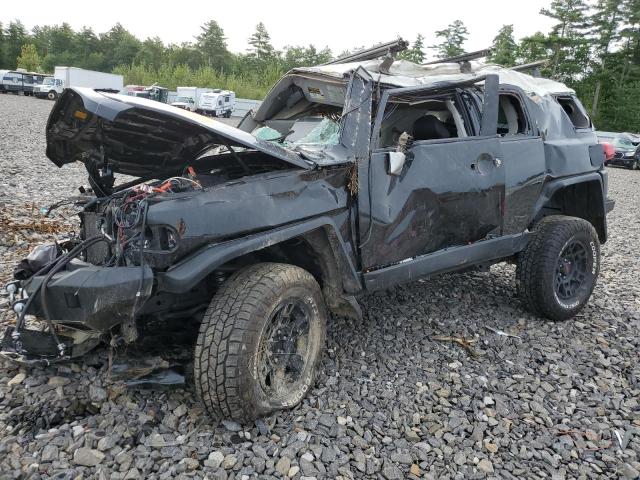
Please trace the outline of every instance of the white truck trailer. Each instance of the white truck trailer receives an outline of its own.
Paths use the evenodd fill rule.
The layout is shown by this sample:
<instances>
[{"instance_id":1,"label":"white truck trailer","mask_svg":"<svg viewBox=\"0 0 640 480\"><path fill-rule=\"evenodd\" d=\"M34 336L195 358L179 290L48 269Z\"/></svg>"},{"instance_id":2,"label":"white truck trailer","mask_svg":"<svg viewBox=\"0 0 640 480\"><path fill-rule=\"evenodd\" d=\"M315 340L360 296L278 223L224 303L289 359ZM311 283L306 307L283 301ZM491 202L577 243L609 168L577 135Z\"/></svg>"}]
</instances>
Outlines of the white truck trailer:
<instances>
[{"instance_id":1,"label":"white truck trailer","mask_svg":"<svg viewBox=\"0 0 640 480\"><path fill-rule=\"evenodd\" d=\"M54 72L54 76L45 78L43 83L37 87L34 93L40 98L47 98L54 100L62 93L65 88L74 87L85 87L97 90L118 92L123 89L123 76L121 75L88 70L75 67L60 66L56 66Z\"/></svg>"}]
</instances>

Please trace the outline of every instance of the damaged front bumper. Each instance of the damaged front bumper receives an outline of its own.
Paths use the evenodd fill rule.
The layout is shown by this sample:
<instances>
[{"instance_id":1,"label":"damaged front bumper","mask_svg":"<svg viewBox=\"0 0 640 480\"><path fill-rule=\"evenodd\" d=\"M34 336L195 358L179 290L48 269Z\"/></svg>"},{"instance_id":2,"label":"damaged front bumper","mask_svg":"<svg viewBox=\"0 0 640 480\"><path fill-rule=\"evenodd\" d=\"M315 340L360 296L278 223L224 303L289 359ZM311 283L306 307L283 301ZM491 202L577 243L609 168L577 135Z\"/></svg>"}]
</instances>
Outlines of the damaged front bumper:
<instances>
[{"instance_id":1,"label":"damaged front bumper","mask_svg":"<svg viewBox=\"0 0 640 480\"><path fill-rule=\"evenodd\" d=\"M76 260L69 263L66 269L52 276L47 285L47 310L67 358L74 357L84 354L98 343L101 336L111 328L133 318L135 309L141 307L151 294L154 280L154 273L149 266L117 267L100 267ZM0 346L0 355L13 361L28 363L43 361L47 363L61 359L60 349L49 332L13 327L9 327L3 336ZM19 300L13 302L14 311L19 312L25 308L29 296L34 295L25 313L44 319L44 311L41 299L40 285L46 276L33 276L18 293Z\"/></svg>"}]
</instances>

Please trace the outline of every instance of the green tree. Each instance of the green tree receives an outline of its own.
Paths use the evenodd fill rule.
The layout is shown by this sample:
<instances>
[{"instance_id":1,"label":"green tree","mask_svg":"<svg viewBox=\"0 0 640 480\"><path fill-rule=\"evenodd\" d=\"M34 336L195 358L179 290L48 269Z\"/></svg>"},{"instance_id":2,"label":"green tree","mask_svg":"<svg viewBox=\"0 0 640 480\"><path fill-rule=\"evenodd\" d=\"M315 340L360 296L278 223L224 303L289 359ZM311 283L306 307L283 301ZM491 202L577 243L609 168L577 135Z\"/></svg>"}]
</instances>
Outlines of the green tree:
<instances>
[{"instance_id":1,"label":"green tree","mask_svg":"<svg viewBox=\"0 0 640 480\"><path fill-rule=\"evenodd\" d=\"M78 66L90 69L101 69L106 68L104 56L101 50L100 40L91 27L83 27L81 31L77 32L74 37L74 46L73 51L74 55L77 59L75 63Z\"/></svg>"},{"instance_id":2,"label":"green tree","mask_svg":"<svg viewBox=\"0 0 640 480\"><path fill-rule=\"evenodd\" d=\"M530 36L522 38L517 46L517 51L516 55L518 63L530 63L535 61L547 59L550 55L549 44L549 39L541 32L537 32Z\"/></svg>"},{"instance_id":3,"label":"green tree","mask_svg":"<svg viewBox=\"0 0 640 480\"><path fill-rule=\"evenodd\" d=\"M184 42L180 44L171 44L166 48L164 65L186 65L193 69L196 69L204 64L203 56L200 50L190 42Z\"/></svg>"},{"instance_id":4,"label":"green tree","mask_svg":"<svg viewBox=\"0 0 640 480\"><path fill-rule=\"evenodd\" d=\"M197 44L202 53L206 65L216 68L221 70L228 66L230 53L227 49L226 37L223 30L215 20L211 20L201 26L202 33L197 37Z\"/></svg>"},{"instance_id":5,"label":"green tree","mask_svg":"<svg viewBox=\"0 0 640 480\"><path fill-rule=\"evenodd\" d=\"M23 24L18 20L10 22L5 32L5 36L4 40L5 44L5 60L7 68L15 68L18 56L20 56L21 50L23 45L29 43L29 37Z\"/></svg>"},{"instance_id":6,"label":"green tree","mask_svg":"<svg viewBox=\"0 0 640 480\"><path fill-rule=\"evenodd\" d=\"M29 71L40 71L40 66L41 60L37 52L36 48L34 44L30 44L22 46L20 55L17 59L17 64L18 68L23 68Z\"/></svg>"},{"instance_id":7,"label":"green tree","mask_svg":"<svg viewBox=\"0 0 640 480\"><path fill-rule=\"evenodd\" d=\"M166 47L160 38L156 36L152 38L147 38L141 45L140 49L139 49L135 59L135 63L149 65L156 69L160 68L165 61Z\"/></svg>"},{"instance_id":8,"label":"green tree","mask_svg":"<svg viewBox=\"0 0 640 480\"><path fill-rule=\"evenodd\" d=\"M251 36L248 41L250 48L248 49L249 55L261 60L271 60L274 56L274 49L271 43L270 35L269 35L264 24L261 22L256 25L256 31Z\"/></svg>"},{"instance_id":9,"label":"green tree","mask_svg":"<svg viewBox=\"0 0 640 480\"><path fill-rule=\"evenodd\" d=\"M118 65L122 64L127 65L132 63L137 55L141 45L140 41L119 23L118 23L107 32L100 35L100 47L105 58L106 68L111 69Z\"/></svg>"},{"instance_id":10,"label":"green tree","mask_svg":"<svg viewBox=\"0 0 640 480\"><path fill-rule=\"evenodd\" d=\"M0 22L0 68L2 68L6 67L5 50L6 45L5 41L4 28L2 22Z\"/></svg>"},{"instance_id":11,"label":"green tree","mask_svg":"<svg viewBox=\"0 0 640 480\"><path fill-rule=\"evenodd\" d=\"M75 46L76 48L75 38L76 34L69 24L63 23L60 25L51 27L48 32L49 42L49 50L56 53L68 52L75 55Z\"/></svg>"},{"instance_id":12,"label":"green tree","mask_svg":"<svg viewBox=\"0 0 640 480\"><path fill-rule=\"evenodd\" d=\"M441 42L429 48L435 49L437 58L444 58L456 56L465 53L464 44L468 37L468 31L462 20L455 20L444 29L435 32L436 37L441 40Z\"/></svg>"},{"instance_id":13,"label":"green tree","mask_svg":"<svg viewBox=\"0 0 640 480\"><path fill-rule=\"evenodd\" d=\"M594 119L598 118L600 98L603 93L608 94L602 91L604 84L607 91L610 85L615 85L615 79L611 78L611 73L607 69L607 65L610 61L612 45L620 38L620 32L623 13L623 0L598 0L594 7L594 12L590 18L591 37L593 38L594 50L593 66L594 76L593 81L594 85L591 106L591 114ZM586 87L586 81L582 84Z\"/></svg>"},{"instance_id":14,"label":"green tree","mask_svg":"<svg viewBox=\"0 0 640 480\"><path fill-rule=\"evenodd\" d=\"M492 51L488 59L492 62L507 67L514 66L516 63L518 51L518 46L513 35L513 25L504 25L499 31L493 41L492 47Z\"/></svg>"},{"instance_id":15,"label":"green tree","mask_svg":"<svg viewBox=\"0 0 640 480\"><path fill-rule=\"evenodd\" d=\"M552 50L552 55L550 68L552 76L561 80L570 82L585 73L589 65L590 55L590 46L587 34L588 26L588 6L584 0L553 0L549 9L541 9L541 14L556 20L556 24L552 28L549 38Z\"/></svg>"},{"instance_id":16,"label":"green tree","mask_svg":"<svg viewBox=\"0 0 640 480\"><path fill-rule=\"evenodd\" d=\"M398 55L398 58L408 60L420 64L424 61L425 57L424 48L424 37L420 34L418 34L412 46Z\"/></svg>"},{"instance_id":17,"label":"green tree","mask_svg":"<svg viewBox=\"0 0 640 480\"><path fill-rule=\"evenodd\" d=\"M51 47L50 43L51 31L51 26L37 26L37 25L32 28L30 43L34 44L40 56L43 57L47 55L50 51Z\"/></svg>"},{"instance_id":18,"label":"green tree","mask_svg":"<svg viewBox=\"0 0 640 480\"><path fill-rule=\"evenodd\" d=\"M319 51L318 51L314 45L309 45L308 47L298 46L286 46L280 59L280 64L283 71L287 71L293 68L297 67L319 65L327 62L331 60L331 50L327 47Z\"/></svg>"}]
</instances>

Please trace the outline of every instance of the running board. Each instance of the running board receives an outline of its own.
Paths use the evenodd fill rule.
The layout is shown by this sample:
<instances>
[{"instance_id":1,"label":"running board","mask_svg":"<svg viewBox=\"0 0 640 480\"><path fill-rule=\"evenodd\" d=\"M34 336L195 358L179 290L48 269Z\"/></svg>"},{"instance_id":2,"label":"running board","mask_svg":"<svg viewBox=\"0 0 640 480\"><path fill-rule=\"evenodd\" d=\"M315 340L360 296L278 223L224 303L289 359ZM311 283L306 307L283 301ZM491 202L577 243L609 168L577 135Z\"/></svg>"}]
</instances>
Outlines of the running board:
<instances>
[{"instance_id":1,"label":"running board","mask_svg":"<svg viewBox=\"0 0 640 480\"><path fill-rule=\"evenodd\" d=\"M423 277L459 270L479 264L507 258L523 250L528 240L529 232L511 235L488 240L481 241L468 245L447 248L433 253L416 257L393 265L363 274L365 288L369 291L385 289L400 283L411 282Z\"/></svg>"}]
</instances>

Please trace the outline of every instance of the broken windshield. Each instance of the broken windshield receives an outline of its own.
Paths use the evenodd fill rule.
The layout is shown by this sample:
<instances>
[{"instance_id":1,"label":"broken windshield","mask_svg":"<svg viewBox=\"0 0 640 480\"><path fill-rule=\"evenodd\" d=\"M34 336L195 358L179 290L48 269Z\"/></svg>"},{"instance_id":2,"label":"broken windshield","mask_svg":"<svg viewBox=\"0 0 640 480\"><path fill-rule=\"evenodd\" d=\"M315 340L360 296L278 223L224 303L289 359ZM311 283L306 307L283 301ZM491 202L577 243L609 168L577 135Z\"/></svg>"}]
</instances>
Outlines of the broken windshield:
<instances>
[{"instance_id":1,"label":"broken windshield","mask_svg":"<svg viewBox=\"0 0 640 480\"><path fill-rule=\"evenodd\" d=\"M297 119L289 126L284 126L278 129L274 128L277 125L269 126L262 126L255 129L252 133L257 139L281 143L285 146L292 147L302 145L313 145L324 146L337 145L339 141L339 130L340 126L339 122L334 119L326 117L305 117Z\"/></svg>"}]
</instances>

